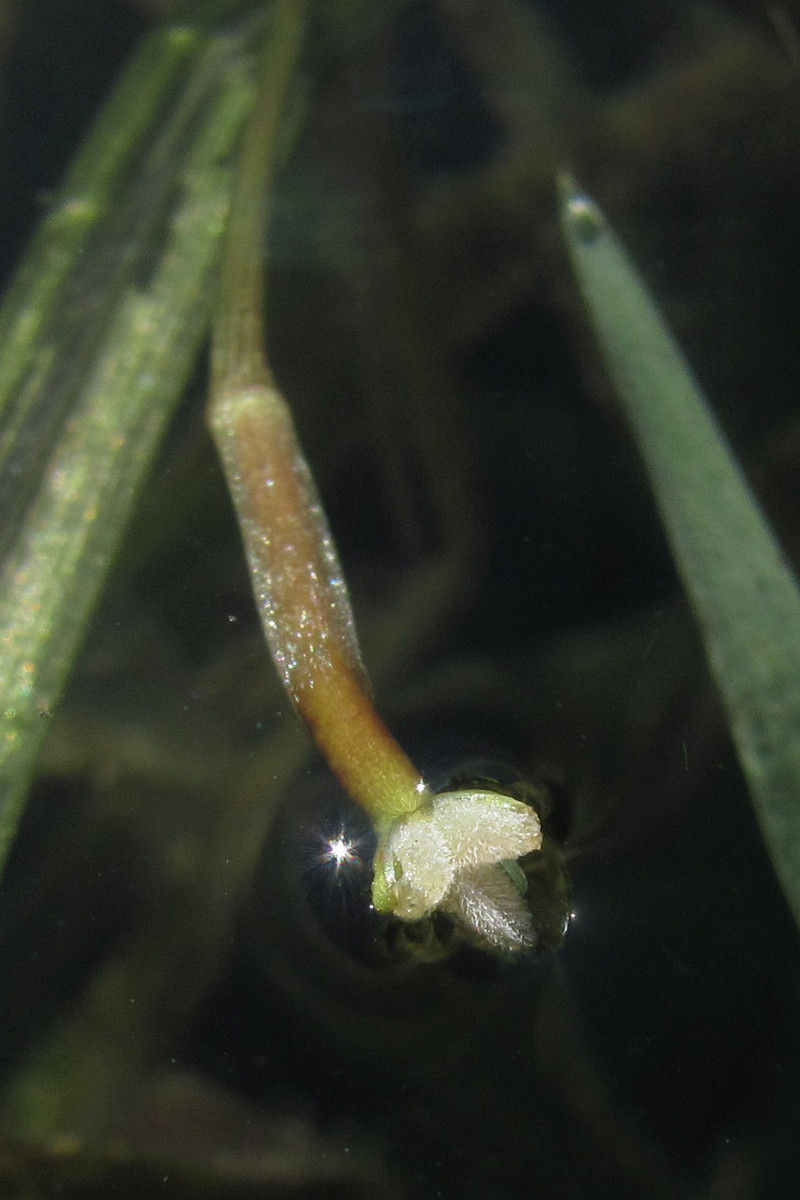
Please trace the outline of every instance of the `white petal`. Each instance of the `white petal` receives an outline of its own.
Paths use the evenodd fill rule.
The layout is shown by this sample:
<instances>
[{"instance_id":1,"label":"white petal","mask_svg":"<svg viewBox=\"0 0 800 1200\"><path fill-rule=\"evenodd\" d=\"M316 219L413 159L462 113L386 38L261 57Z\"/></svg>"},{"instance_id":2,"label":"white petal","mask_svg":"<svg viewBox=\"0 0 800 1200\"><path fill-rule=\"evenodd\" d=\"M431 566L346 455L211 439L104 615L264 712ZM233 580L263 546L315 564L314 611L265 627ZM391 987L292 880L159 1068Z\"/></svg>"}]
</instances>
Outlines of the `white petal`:
<instances>
[{"instance_id":1,"label":"white petal","mask_svg":"<svg viewBox=\"0 0 800 1200\"><path fill-rule=\"evenodd\" d=\"M541 847L541 830L538 815L528 805L497 793L469 791L457 791L433 797L433 810L436 823L448 845L453 859L459 867L479 866L496 863L505 858L515 859Z\"/></svg>"},{"instance_id":2,"label":"white petal","mask_svg":"<svg viewBox=\"0 0 800 1200\"><path fill-rule=\"evenodd\" d=\"M394 912L404 920L417 920L429 913L439 904L452 884L455 876L455 865L448 844L431 810L426 807L397 822L390 831L386 857L386 874L396 900Z\"/></svg>"},{"instance_id":3,"label":"white petal","mask_svg":"<svg viewBox=\"0 0 800 1200\"><path fill-rule=\"evenodd\" d=\"M469 932L480 945L496 951L517 952L532 948L535 940L531 913L505 870L499 865L480 867L458 873L453 887L447 895L441 907Z\"/></svg>"}]
</instances>

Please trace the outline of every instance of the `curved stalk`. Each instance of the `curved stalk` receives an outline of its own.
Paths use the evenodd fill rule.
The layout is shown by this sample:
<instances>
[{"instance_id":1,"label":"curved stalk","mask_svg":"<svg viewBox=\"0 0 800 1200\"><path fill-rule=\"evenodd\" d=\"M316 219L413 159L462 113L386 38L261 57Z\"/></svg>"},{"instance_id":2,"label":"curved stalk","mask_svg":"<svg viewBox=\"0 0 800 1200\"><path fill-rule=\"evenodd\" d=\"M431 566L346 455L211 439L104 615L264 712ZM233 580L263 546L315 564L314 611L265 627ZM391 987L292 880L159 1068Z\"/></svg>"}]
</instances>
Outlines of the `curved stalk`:
<instances>
[{"instance_id":1,"label":"curved stalk","mask_svg":"<svg viewBox=\"0 0 800 1200\"><path fill-rule=\"evenodd\" d=\"M262 241L275 166L276 138L282 109L300 51L309 8L307 0L277 0L263 67L261 91L242 145L239 177L231 212L212 349L212 393L208 415L237 511L265 636L287 693L344 787L371 817L379 833L373 888L374 906L413 921L442 906L492 945L513 950L532 944L531 920L500 861L540 848L539 818L529 807L508 797L481 792L432 796L418 770L392 736L375 709L359 651L351 608L336 550L287 405L274 380L264 351Z\"/></svg>"},{"instance_id":2,"label":"curved stalk","mask_svg":"<svg viewBox=\"0 0 800 1200\"><path fill-rule=\"evenodd\" d=\"M312 477L297 438L290 410L275 384L264 351L262 232L266 225L280 118L307 22L308 0L278 0L272 29L265 52L260 93L242 144L240 168L232 205L213 337L210 421L237 510L267 642L286 691L344 786L379 824L416 808L426 789L418 771L393 738L374 709L357 642L351 608L338 557Z\"/></svg>"}]
</instances>

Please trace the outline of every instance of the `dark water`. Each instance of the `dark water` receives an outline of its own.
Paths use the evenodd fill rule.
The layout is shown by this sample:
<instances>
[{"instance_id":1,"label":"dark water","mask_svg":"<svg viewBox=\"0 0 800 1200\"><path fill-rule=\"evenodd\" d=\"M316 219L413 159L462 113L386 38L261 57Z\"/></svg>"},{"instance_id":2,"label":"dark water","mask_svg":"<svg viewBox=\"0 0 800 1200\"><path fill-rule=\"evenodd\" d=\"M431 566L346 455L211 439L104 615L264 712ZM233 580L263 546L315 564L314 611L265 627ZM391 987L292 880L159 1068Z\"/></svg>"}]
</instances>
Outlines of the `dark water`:
<instances>
[{"instance_id":1,"label":"dark water","mask_svg":"<svg viewBox=\"0 0 800 1200\"><path fill-rule=\"evenodd\" d=\"M800 1072L798 936L773 874L635 448L588 335L557 232L553 177L566 164L598 198L641 265L795 565L798 559L797 276L800 125L800 71L790 38L797 6L781 6L776 28L757 4L375 3L354 26L318 20L307 58L312 85L307 121L278 185L271 235L271 349L339 544L380 709L401 742L432 777L487 769L531 780L547 794L552 852L569 875L569 930L537 953L509 962L452 942L429 961L368 910L370 832L317 760L278 686L260 636L230 503L202 422L204 361L168 435L60 710L0 897L0 1058L4 1090L0 1176L9 1195L70 1195L514 1197L792 1197L797 1194ZM5 261L34 219L35 193L51 186L145 20L119 5L25 3L7 54ZM363 840L360 862L335 875L319 851L341 828Z\"/></svg>"}]
</instances>

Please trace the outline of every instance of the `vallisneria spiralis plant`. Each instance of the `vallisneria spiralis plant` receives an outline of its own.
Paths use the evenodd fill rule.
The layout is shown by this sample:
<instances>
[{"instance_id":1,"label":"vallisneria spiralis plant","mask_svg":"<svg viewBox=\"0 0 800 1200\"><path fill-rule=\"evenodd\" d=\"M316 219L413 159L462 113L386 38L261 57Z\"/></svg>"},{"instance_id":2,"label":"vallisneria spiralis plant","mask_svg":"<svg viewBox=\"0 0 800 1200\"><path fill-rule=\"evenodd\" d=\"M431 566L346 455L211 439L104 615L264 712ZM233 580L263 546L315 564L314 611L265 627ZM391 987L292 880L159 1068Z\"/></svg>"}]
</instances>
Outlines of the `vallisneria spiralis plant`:
<instances>
[{"instance_id":1,"label":"vallisneria spiralis plant","mask_svg":"<svg viewBox=\"0 0 800 1200\"><path fill-rule=\"evenodd\" d=\"M259 27L250 21L222 32L184 22L152 30L123 74L51 204L0 306L0 863L1 876L26 803L42 743L137 498L206 335L220 242L228 210L234 149L253 100L250 60Z\"/></svg>"},{"instance_id":2,"label":"vallisneria spiralis plant","mask_svg":"<svg viewBox=\"0 0 800 1200\"><path fill-rule=\"evenodd\" d=\"M482 945L505 952L530 948L534 940L532 917L515 882L512 861L542 847L538 814L524 802L489 790L461 790L435 795L377 714L360 654L349 598L338 557L309 467L296 437L291 412L274 379L264 350L262 236L267 220L279 120L301 48L309 9L306 0L278 0L264 62L261 90L245 135L227 232L218 311L213 330L212 383L208 417L234 501L251 570L253 588L269 648L288 695L342 784L371 817L378 835L372 891L374 908L411 922L440 909L448 913Z\"/></svg>"},{"instance_id":3,"label":"vallisneria spiralis plant","mask_svg":"<svg viewBox=\"0 0 800 1200\"><path fill-rule=\"evenodd\" d=\"M800 925L800 590L701 390L630 259L595 202L566 175L560 180L560 205L563 230L577 280L610 375L618 391L642 455L676 562L705 641L709 661L730 721L731 731L771 859L795 919Z\"/></svg>"}]
</instances>

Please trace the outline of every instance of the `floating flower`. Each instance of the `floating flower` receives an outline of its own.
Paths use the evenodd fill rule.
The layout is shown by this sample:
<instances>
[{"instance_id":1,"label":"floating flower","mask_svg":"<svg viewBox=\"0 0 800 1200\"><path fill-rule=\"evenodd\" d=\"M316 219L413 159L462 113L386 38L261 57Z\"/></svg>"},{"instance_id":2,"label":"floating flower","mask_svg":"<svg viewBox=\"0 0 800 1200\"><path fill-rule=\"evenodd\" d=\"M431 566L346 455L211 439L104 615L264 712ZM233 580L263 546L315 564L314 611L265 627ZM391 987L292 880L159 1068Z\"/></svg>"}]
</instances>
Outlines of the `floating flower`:
<instances>
[{"instance_id":1,"label":"floating flower","mask_svg":"<svg viewBox=\"0 0 800 1200\"><path fill-rule=\"evenodd\" d=\"M375 859L373 902L379 911L390 911L404 920L419 920L440 908L469 930L478 942L495 949L518 950L532 946L534 939L531 915L509 870L503 865L541 847L541 829L538 815L526 804L495 792L466 790L443 793L424 801L417 809L393 822L381 837Z\"/></svg>"}]
</instances>

